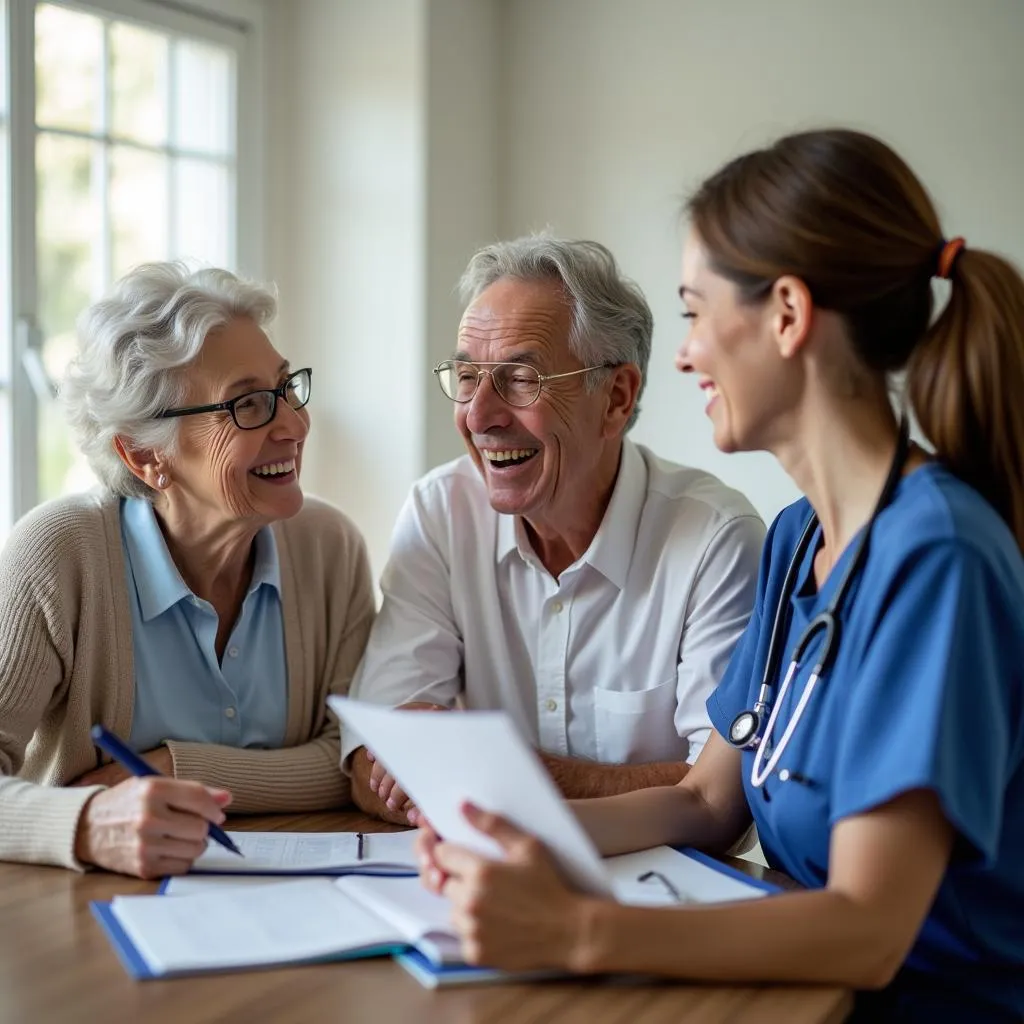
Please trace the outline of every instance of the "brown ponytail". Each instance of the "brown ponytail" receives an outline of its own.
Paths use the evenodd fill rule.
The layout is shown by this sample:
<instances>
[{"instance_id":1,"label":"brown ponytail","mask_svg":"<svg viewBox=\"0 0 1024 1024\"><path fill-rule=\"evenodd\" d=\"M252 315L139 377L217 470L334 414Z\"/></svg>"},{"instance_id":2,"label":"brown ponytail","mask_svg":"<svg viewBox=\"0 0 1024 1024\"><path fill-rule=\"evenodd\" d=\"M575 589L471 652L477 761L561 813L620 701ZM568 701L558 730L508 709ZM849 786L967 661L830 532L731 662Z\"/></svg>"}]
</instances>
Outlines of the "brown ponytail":
<instances>
[{"instance_id":1,"label":"brown ponytail","mask_svg":"<svg viewBox=\"0 0 1024 1024\"><path fill-rule=\"evenodd\" d=\"M984 495L1011 527L1020 545L1024 549L1024 279L1008 262L989 252L967 248L957 256L950 274L951 294L946 308L911 355L907 375L908 396L921 428L950 469Z\"/></svg>"},{"instance_id":2,"label":"brown ponytail","mask_svg":"<svg viewBox=\"0 0 1024 1024\"><path fill-rule=\"evenodd\" d=\"M715 271L734 282L745 302L761 302L779 276L794 275L805 282L817 306L843 315L858 359L869 369L883 375L907 367L907 390L917 419L940 459L998 509L1024 550L1024 279L1009 263L992 254L968 248L952 253L950 302L933 326L931 281L946 247L932 200L906 163L882 141L859 132L835 129L786 136L768 148L738 157L704 182L687 205L691 220Z\"/></svg>"}]
</instances>

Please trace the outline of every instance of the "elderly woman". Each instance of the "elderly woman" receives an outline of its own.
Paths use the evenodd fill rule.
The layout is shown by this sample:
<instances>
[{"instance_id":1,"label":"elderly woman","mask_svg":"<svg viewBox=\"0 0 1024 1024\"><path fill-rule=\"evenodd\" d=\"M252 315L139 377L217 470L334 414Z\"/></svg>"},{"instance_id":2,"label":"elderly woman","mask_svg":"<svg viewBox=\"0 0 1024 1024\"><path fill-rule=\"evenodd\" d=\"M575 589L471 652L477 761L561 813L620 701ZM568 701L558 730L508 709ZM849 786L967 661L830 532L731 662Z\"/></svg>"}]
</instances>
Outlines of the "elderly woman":
<instances>
[{"instance_id":1,"label":"elderly woman","mask_svg":"<svg viewBox=\"0 0 1024 1024\"><path fill-rule=\"evenodd\" d=\"M276 309L273 295L220 269L190 273L177 264L151 264L129 273L80 323L80 352L71 367L63 391L70 418L102 489L41 505L18 523L0 557L0 859L104 868L145 877L184 872L204 847L209 822L223 822L225 806L241 812L314 811L347 802L348 786L338 767L338 727L324 706L327 693L346 693L375 613L365 543L341 511L303 496L298 480L309 423L310 369L292 369L264 332ZM103 765L89 737L95 721L124 738L167 778L133 779L116 764Z\"/></svg>"}]
</instances>

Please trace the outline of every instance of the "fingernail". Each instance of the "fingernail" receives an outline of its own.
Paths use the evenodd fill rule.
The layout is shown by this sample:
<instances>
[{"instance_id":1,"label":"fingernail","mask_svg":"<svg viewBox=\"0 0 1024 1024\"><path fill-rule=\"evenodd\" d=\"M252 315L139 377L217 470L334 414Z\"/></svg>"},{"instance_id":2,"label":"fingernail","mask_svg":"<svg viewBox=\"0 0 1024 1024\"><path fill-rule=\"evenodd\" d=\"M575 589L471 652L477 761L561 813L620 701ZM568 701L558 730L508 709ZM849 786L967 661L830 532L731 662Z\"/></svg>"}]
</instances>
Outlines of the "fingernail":
<instances>
[{"instance_id":1,"label":"fingernail","mask_svg":"<svg viewBox=\"0 0 1024 1024\"><path fill-rule=\"evenodd\" d=\"M370 763L375 763L375 757L371 751L366 750L366 757Z\"/></svg>"},{"instance_id":2,"label":"fingernail","mask_svg":"<svg viewBox=\"0 0 1024 1024\"><path fill-rule=\"evenodd\" d=\"M436 888L440 888L442 884L442 876L440 871L436 869L432 869L430 875L431 884Z\"/></svg>"},{"instance_id":3,"label":"fingernail","mask_svg":"<svg viewBox=\"0 0 1024 1024\"><path fill-rule=\"evenodd\" d=\"M371 778L369 784L371 791L375 793L377 792L379 784L379 780Z\"/></svg>"},{"instance_id":4,"label":"fingernail","mask_svg":"<svg viewBox=\"0 0 1024 1024\"><path fill-rule=\"evenodd\" d=\"M387 800L386 805L390 810L397 810L397 801L392 797Z\"/></svg>"},{"instance_id":5,"label":"fingernail","mask_svg":"<svg viewBox=\"0 0 1024 1024\"><path fill-rule=\"evenodd\" d=\"M407 814L407 819L410 824L415 825L419 824L419 815L416 810L410 810Z\"/></svg>"}]
</instances>

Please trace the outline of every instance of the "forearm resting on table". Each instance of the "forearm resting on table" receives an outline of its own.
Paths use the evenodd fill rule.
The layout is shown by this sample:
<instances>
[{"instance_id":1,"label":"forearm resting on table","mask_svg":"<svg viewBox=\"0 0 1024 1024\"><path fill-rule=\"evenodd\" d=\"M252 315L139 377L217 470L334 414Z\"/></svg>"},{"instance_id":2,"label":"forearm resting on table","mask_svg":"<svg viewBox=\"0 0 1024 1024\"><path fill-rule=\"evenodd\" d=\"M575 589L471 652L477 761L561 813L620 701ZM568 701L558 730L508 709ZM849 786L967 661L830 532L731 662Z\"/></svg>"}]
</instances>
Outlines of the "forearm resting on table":
<instances>
[{"instance_id":1,"label":"forearm resting on table","mask_svg":"<svg viewBox=\"0 0 1024 1024\"><path fill-rule=\"evenodd\" d=\"M608 856L644 849L659 845L690 845L715 853L724 852L734 845L743 834L749 822L749 815L740 821L738 816L727 819L715 814L712 808L695 791L679 785L662 785L629 793L596 799L573 800L572 810L601 853Z\"/></svg>"},{"instance_id":2,"label":"forearm resting on table","mask_svg":"<svg viewBox=\"0 0 1024 1024\"><path fill-rule=\"evenodd\" d=\"M651 909L594 901L587 905L574 969L587 973L622 972L711 981L761 982L786 981L829 983L858 988L877 988L888 984L907 952L893 943L884 913L875 908L862 906L847 896L826 889L791 894L723 906Z\"/></svg>"},{"instance_id":3,"label":"forearm resting on table","mask_svg":"<svg viewBox=\"0 0 1024 1024\"><path fill-rule=\"evenodd\" d=\"M298 746L270 750L234 748L220 745L168 741L167 745L173 759L175 777L229 790L233 796L231 811L238 813L311 812L336 808L347 804L350 799L349 781L339 768L339 743L336 730Z\"/></svg>"},{"instance_id":4,"label":"forearm resting on table","mask_svg":"<svg viewBox=\"0 0 1024 1024\"><path fill-rule=\"evenodd\" d=\"M954 834L934 793L916 789L870 811L840 820L831 828L828 888L721 906L698 906L675 910L633 908L589 899L582 903L573 955L576 968L587 972L626 971L678 977L745 982L796 981L831 983L857 988L879 988L889 983L907 956L934 899L950 859Z\"/></svg>"},{"instance_id":5,"label":"forearm resting on table","mask_svg":"<svg viewBox=\"0 0 1024 1024\"><path fill-rule=\"evenodd\" d=\"M658 762L643 764L609 764L555 755L542 751L539 756L553 780L567 799L586 799L627 793L652 787L676 785L686 774L690 766L684 762Z\"/></svg>"}]
</instances>

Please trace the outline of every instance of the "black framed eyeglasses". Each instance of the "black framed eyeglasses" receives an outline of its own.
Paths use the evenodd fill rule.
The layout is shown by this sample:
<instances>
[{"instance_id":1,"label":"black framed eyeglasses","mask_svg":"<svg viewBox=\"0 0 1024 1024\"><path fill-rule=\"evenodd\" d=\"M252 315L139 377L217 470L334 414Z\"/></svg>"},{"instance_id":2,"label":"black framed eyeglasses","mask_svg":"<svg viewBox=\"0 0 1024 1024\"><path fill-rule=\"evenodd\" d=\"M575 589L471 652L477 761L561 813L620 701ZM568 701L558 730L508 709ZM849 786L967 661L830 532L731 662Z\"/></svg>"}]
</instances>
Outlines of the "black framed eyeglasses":
<instances>
[{"instance_id":1,"label":"black framed eyeglasses","mask_svg":"<svg viewBox=\"0 0 1024 1024\"><path fill-rule=\"evenodd\" d=\"M483 375L489 375L495 390L504 401L515 407L525 407L534 403L540 396L543 386L549 381L617 367L620 363L606 363L557 374L542 374L531 365L514 362L474 362L458 360L445 360L432 369L445 396L457 403L464 404L470 402L475 394Z\"/></svg>"},{"instance_id":2,"label":"black framed eyeglasses","mask_svg":"<svg viewBox=\"0 0 1024 1024\"><path fill-rule=\"evenodd\" d=\"M236 426L243 430L254 429L264 426L275 418L278 399L284 400L293 410L299 410L308 403L311 393L311 368L303 368L289 375L278 388L253 391L236 397L224 402L208 405L166 410L158 414L156 418L173 418L220 411L229 411Z\"/></svg>"}]
</instances>

